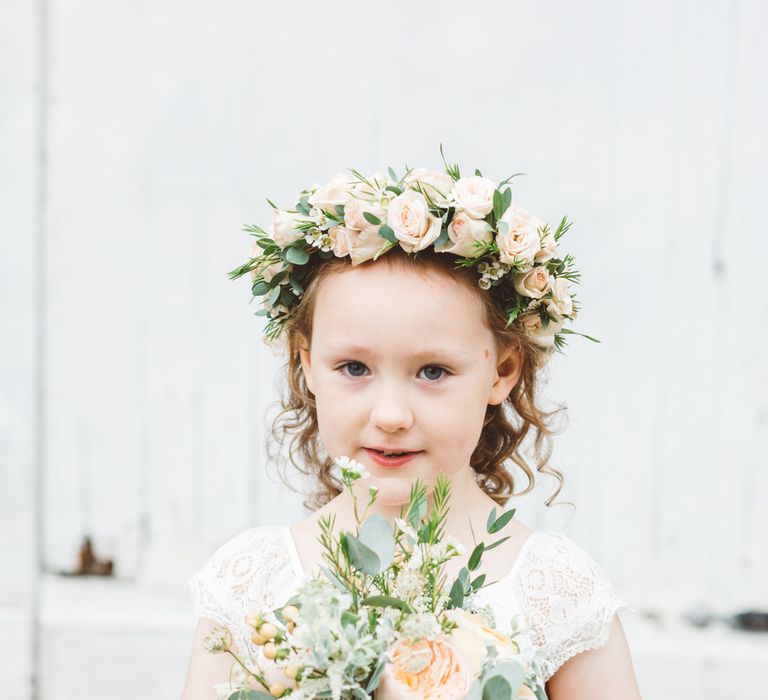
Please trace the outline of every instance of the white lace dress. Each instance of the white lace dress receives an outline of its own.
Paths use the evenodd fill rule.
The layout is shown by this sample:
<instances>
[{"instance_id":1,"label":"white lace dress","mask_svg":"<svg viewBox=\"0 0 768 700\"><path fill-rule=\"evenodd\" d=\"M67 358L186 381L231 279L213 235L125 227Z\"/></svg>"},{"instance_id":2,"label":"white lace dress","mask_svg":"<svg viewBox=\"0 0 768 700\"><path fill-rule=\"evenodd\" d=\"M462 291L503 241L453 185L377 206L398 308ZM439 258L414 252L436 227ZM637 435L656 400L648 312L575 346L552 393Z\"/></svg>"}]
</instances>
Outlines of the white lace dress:
<instances>
[{"instance_id":1,"label":"white lace dress","mask_svg":"<svg viewBox=\"0 0 768 700\"><path fill-rule=\"evenodd\" d=\"M583 651L600 647L607 642L614 613L626 605L615 596L608 580L600 567L589 555L563 534L533 531L528 537L508 574L476 593L477 602L491 605L500 631L508 630L510 621L516 613L526 630L525 640L544 652L543 677L545 683L566 660ZM211 619L228 627L238 648L245 654L261 660L261 648L252 644L244 618L247 613L280 607L309 577L302 567L290 530L287 526L257 526L243 531L221 546L201 569L187 581L187 594L198 617Z\"/></svg>"}]
</instances>

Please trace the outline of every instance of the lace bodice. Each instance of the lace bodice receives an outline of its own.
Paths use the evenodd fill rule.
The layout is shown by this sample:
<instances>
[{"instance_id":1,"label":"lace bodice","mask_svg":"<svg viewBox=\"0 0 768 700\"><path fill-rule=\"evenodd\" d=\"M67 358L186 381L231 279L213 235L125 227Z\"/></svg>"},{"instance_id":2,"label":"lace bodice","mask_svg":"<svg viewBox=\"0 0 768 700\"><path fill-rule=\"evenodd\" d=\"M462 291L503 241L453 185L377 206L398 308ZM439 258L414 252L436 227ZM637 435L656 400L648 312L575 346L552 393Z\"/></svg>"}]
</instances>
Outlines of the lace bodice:
<instances>
[{"instance_id":1,"label":"lace bodice","mask_svg":"<svg viewBox=\"0 0 768 700\"><path fill-rule=\"evenodd\" d=\"M528 536L508 575L476 593L478 603L491 605L499 630L506 631L513 615L520 614L529 642L544 652L543 677L546 682L562 664L577 653L602 646L607 641L614 613L626 605L615 596L608 580L600 567L589 555L563 534L534 531ZM289 528L285 526L257 526L242 531L220 547L203 567L187 581L187 594L198 617L211 619L228 627L238 648L244 653L259 658L262 649L252 644L244 616L249 613L278 607L294 594L309 576L303 571Z\"/></svg>"}]
</instances>

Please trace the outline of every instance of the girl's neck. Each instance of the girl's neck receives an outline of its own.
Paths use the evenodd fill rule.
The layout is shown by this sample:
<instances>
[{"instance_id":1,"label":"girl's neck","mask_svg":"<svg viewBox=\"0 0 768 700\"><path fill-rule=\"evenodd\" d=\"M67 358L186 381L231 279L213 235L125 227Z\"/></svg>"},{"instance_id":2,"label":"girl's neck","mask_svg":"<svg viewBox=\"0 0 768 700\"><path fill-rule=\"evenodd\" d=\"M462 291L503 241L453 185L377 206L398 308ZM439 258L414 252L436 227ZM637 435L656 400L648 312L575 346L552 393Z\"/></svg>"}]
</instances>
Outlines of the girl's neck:
<instances>
[{"instance_id":1,"label":"girl's neck","mask_svg":"<svg viewBox=\"0 0 768 700\"><path fill-rule=\"evenodd\" d=\"M473 471L469 467L457 474L451 479L450 497L448 503L448 511L445 522L445 531L461 540L472 541L472 531L476 539L483 539L488 513L496 504L477 484ZM336 514L336 531L343 529L353 531L357 526L355 517L352 497L346 489L324 507ZM367 511L366 517L376 512L385 517L390 525L394 525L394 519L405 515L407 504L395 505L381 503L377 500ZM358 481L357 500L357 514L362 520L369 499L366 484ZM428 509L432 509L432 497L428 496ZM502 507L497 506L497 513L501 512Z\"/></svg>"}]
</instances>

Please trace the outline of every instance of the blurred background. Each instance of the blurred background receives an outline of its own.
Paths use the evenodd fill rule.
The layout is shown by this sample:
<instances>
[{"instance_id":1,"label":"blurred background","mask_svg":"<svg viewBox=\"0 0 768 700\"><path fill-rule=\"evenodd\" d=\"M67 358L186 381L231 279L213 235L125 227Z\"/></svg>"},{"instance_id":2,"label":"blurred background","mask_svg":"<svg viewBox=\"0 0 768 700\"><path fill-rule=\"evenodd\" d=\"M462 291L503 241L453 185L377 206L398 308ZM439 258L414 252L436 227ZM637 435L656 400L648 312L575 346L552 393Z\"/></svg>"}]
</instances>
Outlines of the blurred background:
<instances>
[{"instance_id":1,"label":"blurred background","mask_svg":"<svg viewBox=\"0 0 768 700\"><path fill-rule=\"evenodd\" d=\"M545 397L568 408L569 426L556 440L552 463L566 475L561 499L577 505L546 508L550 480L511 504L532 528L564 531L598 560L634 613L622 613L644 699L764 698L768 640L758 617L735 615L768 609L768 297L765 278L768 243L763 209L768 171L767 5L759 0L649 1L340 2L3 0L0 12L0 695L25 700L103 697L179 697L196 622L184 586L219 545L249 526L292 523L304 516L300 480L291 492L265 464L269 409L279 395L281 363L262 342L246 278L230 282L226 273L247 259L251 240L241 226L272 221L266 198L290 209L300 188L354 167L364 172L408 166L442 169L439 147L468 174L476 168L497 181L515 173L513 199L555 225L564 214L576 223L565 238L583 276L578 330L600 338L599 346L576 336L549 367Z\"/></svg>"}]
</instances>

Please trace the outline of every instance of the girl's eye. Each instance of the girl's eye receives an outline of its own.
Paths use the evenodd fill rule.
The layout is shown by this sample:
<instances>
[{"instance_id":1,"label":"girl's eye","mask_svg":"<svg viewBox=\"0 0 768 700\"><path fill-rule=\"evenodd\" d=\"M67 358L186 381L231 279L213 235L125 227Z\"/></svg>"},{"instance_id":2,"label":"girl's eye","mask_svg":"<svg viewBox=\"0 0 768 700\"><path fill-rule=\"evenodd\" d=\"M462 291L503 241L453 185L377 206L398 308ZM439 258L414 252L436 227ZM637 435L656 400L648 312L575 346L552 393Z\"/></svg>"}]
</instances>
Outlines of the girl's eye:
<instances>
[{"instance_id":1,"label":"girl's eye","mask_svg":"<svg viewBox=\"0 0 768 700\"><path fill-rule=\"evenodd\" d=\"M365 365L359 362L352 361L344 364L337 368L337 370L348 376L355 377L360 377L365 375L357 372L361 369L359 368L365 369ZM447 370L436 365L427 365L421 369L424 370L433 370L432 376L427 377L431 383L435 383L442 378L442 374L435 376L433 372L437 371L438 373L448 374ZM344 372L345 368L350 368L348 374Z\"/></svg>"},{"instance_id":2,"label":"girl's eye","mask_svg":"<svg viewBox=\"0 0 768 700\"><path fill-rule=\"evenodd\" d=\"M423 370L431 370L447 374L447 370L441 367L434 365L428 365L423 368ZM431 380L436 381L442 378L442 375L430 377Z\"/></svg>"},{"instance_id":3,"label":"girl's eye","mask_svg":"<svg viewBox=\"0 0 768 700\"><path fill-rule=\"evenodd\" d=\"M348 362L336 369L341 372L345 367L359 368L363 368L366 366L361 363L357 362ZM354 371L351 376L355 377L364 376L361 374L356 374Z\"/></svg>"}]
</instances>

